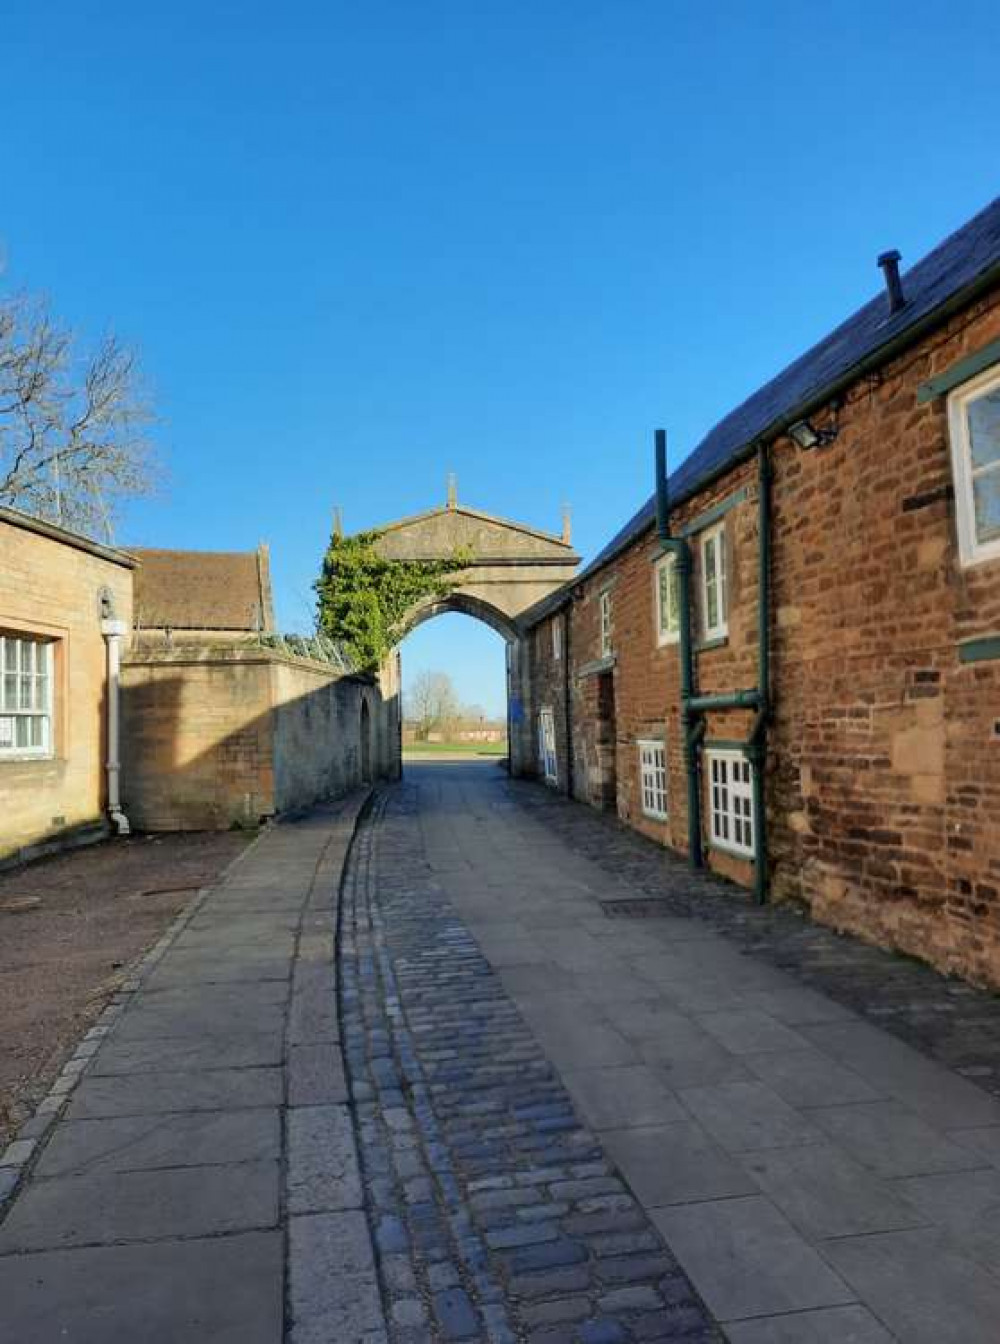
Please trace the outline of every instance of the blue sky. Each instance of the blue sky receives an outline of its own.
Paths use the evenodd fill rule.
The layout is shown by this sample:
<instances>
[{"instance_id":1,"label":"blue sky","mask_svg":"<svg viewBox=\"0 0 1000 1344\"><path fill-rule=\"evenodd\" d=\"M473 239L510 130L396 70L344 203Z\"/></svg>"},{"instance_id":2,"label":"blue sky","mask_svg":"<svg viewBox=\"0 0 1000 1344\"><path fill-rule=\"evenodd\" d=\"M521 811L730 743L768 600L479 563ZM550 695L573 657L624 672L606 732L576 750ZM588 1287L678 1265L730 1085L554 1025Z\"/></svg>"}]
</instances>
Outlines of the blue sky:
<instances>
[{"instance_id":1,"label":"blue sky","mask_svg":"<svg viewBox=\"0 0 1000 1344\"><path fill-rule=\"evenodd\" d=\"M910 263L998 193L1000 10L983 0L945 10L933 3L665 3L661 0L356 3L111 3L7 0L0 105L5 145L0 235L7 262L2 284L47 292L56 311L87 335L111 327L138 346L161 419L157 434L171 476L164 495L127 511L118 539L142 544L232 550L270 541L282 625L307 627L314 578L337 503L351 531L440 503L450 469L466 503L556 530L562 501L572 502L577 547L590 556L649 492L651 428L665 423L676 462L718 418L877 289L876 253L895 245ZM449 669L467 700L502 705L502 649L494 634L468 620L447 617L419 628L403 648L408 675L428 666Z\"/></svg>"}]
</instances>

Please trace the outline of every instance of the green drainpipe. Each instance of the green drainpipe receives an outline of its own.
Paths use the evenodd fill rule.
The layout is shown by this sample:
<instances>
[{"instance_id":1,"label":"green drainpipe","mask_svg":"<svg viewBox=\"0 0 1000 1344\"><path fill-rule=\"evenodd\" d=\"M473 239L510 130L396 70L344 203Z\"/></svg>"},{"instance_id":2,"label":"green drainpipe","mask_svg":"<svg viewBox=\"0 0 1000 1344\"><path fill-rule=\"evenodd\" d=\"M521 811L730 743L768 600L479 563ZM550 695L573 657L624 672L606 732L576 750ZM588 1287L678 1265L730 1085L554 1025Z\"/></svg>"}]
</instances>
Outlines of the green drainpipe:
<instances>
[{"instance_id":1,"label":"green drainpipe","mask_svg":"<svg viewBox=\"0 0 1000 1344\"><path fill-rule=\"evenodd\" d=\"M765 782L767 755L767 729L770 706L770 652L769 645L770 597L771 500L770 496L771 468L767 444L758 445L758 505L759 509L758 546L758 711L750 739L749 753L753 768L753 799L755 823L755 901L762 905L766 903L768 894L768 861Z\"/></svg>"},{"instance_id":2,"label":"green drainpipe","mask_svg":"<svg viewBox=\"0 0 1000 1344\"><path fill-rule=\"evenodd\" d=\"M690 547L685 539L672 537L670 533L666 462L666 432L659 428L655 433L656 516L658 537L664 552L674 556L674 567L678 585L680 674L681 678L681 722L683 735L688 797L688 841L689 861L692 867L699 868L703 866L701 838L701 804L698 774L698 745L700 738L696 713L692 709L694 681L693 649L691 627L691 586L692 564Z\"/></svg>"}]
</instances>

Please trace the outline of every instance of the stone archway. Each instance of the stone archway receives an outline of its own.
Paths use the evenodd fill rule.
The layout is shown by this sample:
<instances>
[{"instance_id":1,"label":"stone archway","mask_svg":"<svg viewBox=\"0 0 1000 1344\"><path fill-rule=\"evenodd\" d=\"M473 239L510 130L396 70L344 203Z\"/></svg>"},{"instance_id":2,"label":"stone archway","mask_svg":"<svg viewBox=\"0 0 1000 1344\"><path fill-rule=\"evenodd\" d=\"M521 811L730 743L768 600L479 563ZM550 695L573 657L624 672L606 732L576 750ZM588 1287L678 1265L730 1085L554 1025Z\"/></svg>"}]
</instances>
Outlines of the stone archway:
<instances>
[{"instance_id":1,"label":"stone archway","mask_svg":"<svg viewBox=\"0 0 1000 1344\"><path fill-rule=\"evenodd\" d=\"M521 759L531 759L530 707L523 703L518 617L575 578L581 560L571 545L568 520L559 535L459 504L454 484L450 484L446 506L377 526L376 550L388 560L448 560L458 551L467 551L472 558L455 580L454 587L442 598L417 603L404 625L404 634L439 614L453 610L476 618L497 631L505 639L508 695L508 731L511 767L517 774Z\"/></svg>"}]
</instances>

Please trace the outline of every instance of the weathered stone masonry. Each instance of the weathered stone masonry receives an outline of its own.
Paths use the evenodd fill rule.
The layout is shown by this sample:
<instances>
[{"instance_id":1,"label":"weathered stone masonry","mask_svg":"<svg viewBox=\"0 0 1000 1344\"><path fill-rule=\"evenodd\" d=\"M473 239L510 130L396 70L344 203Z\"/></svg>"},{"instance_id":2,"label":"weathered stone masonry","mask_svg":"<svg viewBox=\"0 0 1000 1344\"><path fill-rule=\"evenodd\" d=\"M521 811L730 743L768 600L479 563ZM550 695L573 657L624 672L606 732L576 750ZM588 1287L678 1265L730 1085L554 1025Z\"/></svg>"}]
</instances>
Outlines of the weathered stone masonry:
<instances>
[{"instance_id":1,"label":"weathered stone masonry","mask_svg":"<svg viewBox=\"0 0 1000 1344\"><path fill-rule=\"evenodd\" d=\"M803 900L819 919L983 982L1000 985L1000 660L1000 558L963 567L958 548L947 400L925 385L974 355L979 366L1000 338L1000 207L998 202L974 222L983 271L992 264L994 278L964 302L952 292L951 310L926 323L809 415L809 425L837 431L831 442L803 452L785 432L769 439L772 505L769 633L772 707L765 779L770 896ZM531 658L532 701L552 706L557 727L558 787L595 806L612 806L632 827L679 851L687 848L687 811L677 643L658 644L654 564L661 551L649 505L617 546L613 543L573 584L528 615L524 645ZM721 473L680 498L669 517L674 535L693 525L695 691L701 695L757 685L758 470L749 444ZM723 641L701 646L699 519L718 524L720 507L728 558L728 633ZM700 762L702 829L708 866L746 885L753 881L753 862L709 845L705 746L745 744L754 718L752 711L726 710L707 713ZM666 821L643 815L638 742L665 742L668 805ZM566 666L552 657L552 623L562 623L572 730L566 747ZM611 595L612 653L601 657L600 592Z\"/></svg>"}]
</instances>

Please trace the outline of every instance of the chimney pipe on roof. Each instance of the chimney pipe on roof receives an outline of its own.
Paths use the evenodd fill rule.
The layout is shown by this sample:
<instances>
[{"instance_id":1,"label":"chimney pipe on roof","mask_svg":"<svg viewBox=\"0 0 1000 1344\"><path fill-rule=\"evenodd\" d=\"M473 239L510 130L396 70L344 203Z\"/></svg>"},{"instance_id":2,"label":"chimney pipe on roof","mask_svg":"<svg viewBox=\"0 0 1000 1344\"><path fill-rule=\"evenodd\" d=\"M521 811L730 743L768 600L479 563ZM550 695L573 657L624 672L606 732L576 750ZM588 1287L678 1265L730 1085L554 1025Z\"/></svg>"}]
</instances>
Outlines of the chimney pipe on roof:
<instances>
[{"instance_id":1,"label":"chimney pipe on roof","mask_svg":"<svg viewBox=\"0 0 1000 1344\"><path fill-rule=\"evenodd\" d=\"M883 272L889 300L889 311L892 316L906 306L906 302L899 273L899 262L902 256L898 250L893 249L880 254L876 262Z\"/></svg>"}]
</instances>

